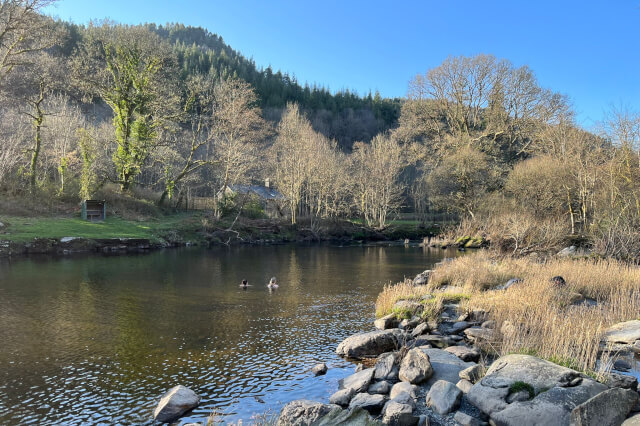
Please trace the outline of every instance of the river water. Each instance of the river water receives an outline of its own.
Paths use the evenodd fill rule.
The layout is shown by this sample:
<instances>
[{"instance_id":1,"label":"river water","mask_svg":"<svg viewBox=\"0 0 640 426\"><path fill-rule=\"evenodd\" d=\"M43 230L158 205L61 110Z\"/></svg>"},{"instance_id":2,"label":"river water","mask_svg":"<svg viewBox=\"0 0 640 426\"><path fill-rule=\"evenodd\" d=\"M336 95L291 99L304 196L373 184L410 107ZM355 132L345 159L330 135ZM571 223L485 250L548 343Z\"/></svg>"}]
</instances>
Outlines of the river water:
<instances>
[{"instance_id":1,"label":"river water","mask_svg":"<svg viewBox=\"0 0 640 426\"><path fill-rule=\"evenodd\" d=\"M205 420L214 409L223 420L249 422L258 413L277 413L284 403L301 397L325 401L337 388L337 379L352 373L353 365L334 354L337 343L352 333L372 330L375 298L386 283L413 276L446 256L453 257L457 252L399 246L368 246L343 247L317 246L246 246L211 249L176 249L131 256L94 256L59 258L28 258L0 261L0 424L148 424L159 397L169 388L182 383L202 396L202 404L180 422ZM308 370L318 362L328 363L328 375L315 378ZM278 277L279 289L270 293L265 285L271 276ZM252 286L244 290L237 285L246 278Z\"/></svg>"}]
</instances>

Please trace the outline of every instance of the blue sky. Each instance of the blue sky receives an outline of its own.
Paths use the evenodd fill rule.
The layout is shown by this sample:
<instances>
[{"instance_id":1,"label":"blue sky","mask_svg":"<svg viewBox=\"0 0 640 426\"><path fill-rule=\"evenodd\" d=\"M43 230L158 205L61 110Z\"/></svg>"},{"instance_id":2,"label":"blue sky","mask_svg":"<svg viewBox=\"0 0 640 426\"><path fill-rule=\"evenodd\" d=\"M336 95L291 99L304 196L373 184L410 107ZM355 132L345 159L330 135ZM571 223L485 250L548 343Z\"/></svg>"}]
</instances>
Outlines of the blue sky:
<instances>
[{"instance_id":1,"label":"blue sky","mask_svg":"<svg viewBox=\"0 0 640 426\"><path fill-rule=\"evenodd\" d=\"M353 89L362 94L378 89L383 97L404 96L411 77L441 63L447 56L485 53L508 59L517 65L529 65L535 72L542 86L567 94L571 98L581 124L587 128L602 118L605 111L614 105L640 110L640 0L581 1L567 0L510 1L442 0L405 1L349 0L336 1L242 0L228 1L206 0L60 0L46 13L81 24L96 19L108 18L126 24L176 22L203 27L222 36L229 45L262 66L268 66L295 74L300 82L318 83L333 89Z\"/></svg>"}]
</instances>

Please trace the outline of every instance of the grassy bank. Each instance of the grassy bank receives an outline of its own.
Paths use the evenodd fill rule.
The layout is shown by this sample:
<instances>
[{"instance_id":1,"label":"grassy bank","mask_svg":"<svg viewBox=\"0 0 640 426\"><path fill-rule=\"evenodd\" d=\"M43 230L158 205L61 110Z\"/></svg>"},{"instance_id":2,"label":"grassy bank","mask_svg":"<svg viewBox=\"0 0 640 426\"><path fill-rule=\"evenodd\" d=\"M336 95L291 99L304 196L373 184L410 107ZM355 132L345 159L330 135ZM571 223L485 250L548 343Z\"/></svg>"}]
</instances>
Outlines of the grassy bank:
<instances>
[{"instance_id":1,"label":"grassy bank","mask_svg":"<svg viewBox=\"0 0 640 426\"><path fill-rule=\"evenodd\" d=\"M46 238L57 239L65 237L79 237L91 239L126 238L142 238L157 242L173 233L178 233L187 238L190 236L194 239L198 239L198 232L201 227L199 215L188 214L184 213L138 221L127 220L117 217L111 217L102 222L89 222L79 218L67 217L28 217L2 216L2 221L5 225L0 234L0 239L15 242L25 242L38 238Z\"/></svg>"},{"instance_id":2,"label":"grassy bank","mask_svg":"<svg viewBox=\"0 0 640 426\"><path fill-rule=\"evenodd\" d=\"M427 285L416 287L406 283L386 287L377 299L377 315L384 315L393 311L395 302L402 299L423 300L428 309L433 309L432 300L458 298L462 310L484 309L496 323L494 340L487 343L486 349L501 355L512 353L529 353L583 371L595 371L600 340L604 330L615 323L640 318L640 268L612 260L583 260L560 259L540 263L524 258L495 258L483 251L438 265L432 274ZM513 277L523 281L505 290L496 289ZM557 286L550 282L550 278L560 275L566 280L566 286ZM586 297L598 302L596 307L575 303ZM428 294L436 295L433 299L424 300Z\"/></svg>"}]
</instances>

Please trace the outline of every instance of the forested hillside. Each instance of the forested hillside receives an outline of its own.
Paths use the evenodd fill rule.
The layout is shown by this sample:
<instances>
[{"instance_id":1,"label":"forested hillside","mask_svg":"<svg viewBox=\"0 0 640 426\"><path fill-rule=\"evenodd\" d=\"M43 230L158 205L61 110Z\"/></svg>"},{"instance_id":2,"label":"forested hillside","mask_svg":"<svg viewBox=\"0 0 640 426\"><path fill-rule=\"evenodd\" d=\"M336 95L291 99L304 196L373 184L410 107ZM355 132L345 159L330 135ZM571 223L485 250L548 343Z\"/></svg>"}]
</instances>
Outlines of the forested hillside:
<instances>
[{"instance_id":1,"label":"forested hillside","mask_svg":"<svg viewBox=\"0 0 640 426\"><path fill-rule=\"evenodd\" d=\"M176 24L125 26L104 21L82 27L50 20L38 12L45 0L2 0L0 12L0 76L0 188L6 196L76 205L83 198L116 195L171 208L182 208L196 197L215 198L213 220L243 211L244 205L223 194L229 186L270 181L283 194L282 212L294 225L298 219L358 219L381 230L403 210L424 221L430 214L448 212L460 221L459 234L483 236L506 251L522 254L558 247L572 240L597 247L602 253L638 261L640 212L640 115L624 109L613 110L597 128L585 130L576 123L571 100L560 92L540 86L533 69L487 54L449 57L438 66L417 74L409 83L406 99L391 100L300 86L290 75L256 68L255 64L230 48L219 37L204 30Z\"/></svg>"}]
</instances>

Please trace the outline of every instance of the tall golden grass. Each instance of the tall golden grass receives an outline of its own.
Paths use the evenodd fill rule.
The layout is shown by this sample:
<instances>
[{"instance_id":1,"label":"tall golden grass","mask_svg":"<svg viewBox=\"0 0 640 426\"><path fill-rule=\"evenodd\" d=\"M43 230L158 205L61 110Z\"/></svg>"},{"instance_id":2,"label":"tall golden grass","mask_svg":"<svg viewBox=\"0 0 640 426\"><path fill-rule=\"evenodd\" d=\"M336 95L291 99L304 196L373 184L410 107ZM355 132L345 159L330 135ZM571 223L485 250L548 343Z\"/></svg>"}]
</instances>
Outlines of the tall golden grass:
<instances>
[{"instance_id":1,"label":"tall golden grass","mask_svg":"<svg viewBox=\"0 0 640 426\"><path fill-rule=\"evenodd\" d=\"M523 258L496 258L485 252L478 252L443 264L436 268L427 286L411 288L405 281L399 288L386 287L378 299L386 307L407 296L421 297L445 285L461 287L471 297L461 303L461 310L485 309L496 323L496 335L489 348L501 355L516 352L533 354L582 371L595 372L601 336L604 330L615 323L640 318L640 268L613 260L583 260L560 259L539 263ZM597 306L578 305L573 304L581 296L597 300ZM523 281L506 290L496 290L497 286L504 284L513 277ZM550 277L561 275L566 281L567 286L557 287L550 283Z\"/></svg>"}]
</instances>

